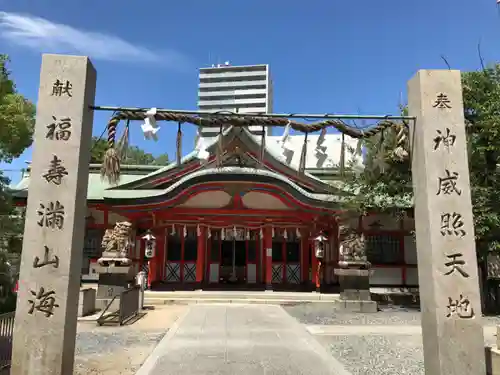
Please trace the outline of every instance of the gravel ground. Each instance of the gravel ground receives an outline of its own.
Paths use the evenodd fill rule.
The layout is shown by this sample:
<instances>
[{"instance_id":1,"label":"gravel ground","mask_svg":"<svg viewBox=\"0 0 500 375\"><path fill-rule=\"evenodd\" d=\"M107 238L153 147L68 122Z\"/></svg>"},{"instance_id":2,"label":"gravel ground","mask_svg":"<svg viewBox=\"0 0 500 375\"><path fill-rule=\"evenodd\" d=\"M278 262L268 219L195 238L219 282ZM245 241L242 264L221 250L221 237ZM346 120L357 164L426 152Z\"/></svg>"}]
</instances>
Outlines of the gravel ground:
<instances>
[{"instance_id":1,"label":"gravel ground","mask_svg":"<svg viewBox=\"0 0 500 375\"><path fill-rule=\"evenodd\" d=\"M79 322L76 342L74 375L131 375L135 374L178 317L185 311L186 306L162 306L148 312L144 317L130 325L121 326L98 326L96 322L89 321L85 322Z\"/></svg>"},{"instance_id":2,"label":"gravel ground","mask_svg":"<svg viewBox=\"0 0 500 375\"><path fill-rule=\"evenodd\" d=\"M378 335L335 335L315 336L318 341L326 347L333 355L337 359L354 375L425 375L424 369L422 339L420 334L410 334L406 335L396 334ZM312 325L316 324L325 325L385 325L398 326L421 325L419 310L393 307L384 308L377 313L369 314L343 313L336 311L327 305L319 304L303 304L305 305L287 306L283 307L288 313L303 324ZM500 324L500 317L484 317L484 324L490 326ZM492 336L485 336L485 345L493 345L496 338Z\"/></svg>"},{"instance_id":3,"label":"gravel ground","mask_svg":"<svg viewBox=\"0 0 500 375\"><path fill-rule=\"evenodd\" d=\"M322 344L328 347L334 357L338 359L353 375L425 375L424 366L421 335L397 336L376 336L322 336L316 337Z\"/></svg>"},{"instance_id":4,"label":"gravel ground","mask_svg":"<svg viewBox=\"0 0 500 375\"><path fill-rule=\"evenodd\" d=\"M419 311L415 309L394 307L383 307L378 313L348 313L340 312L334 309L328 304L298 304L300 305L282 306L286 311L300 322L304 324L339 325L363 325L367 324L372 325L420 325L421 323ZM484 317L484 323L488 325L493 325L500 324L500 316L493 317Z\"/></svg>"},{"instance_id":5,"label":"gravel ground","mask_svg":"<svg viewBox=\"0 0 500 375\"><path fill-rule=\"evenodd\" d=\"M120 331L106 332L106 330L114 330L114 327L97 328L92 331L78 333L76 342L75 359L75 369L74 373L77 375L84 375L97 374L101 375L108 374L118 375L133 374L137 371L147 357L165 334L167 330L155 331L133 331L130 329L124 329Z\"/></svg>"}]
</instances>

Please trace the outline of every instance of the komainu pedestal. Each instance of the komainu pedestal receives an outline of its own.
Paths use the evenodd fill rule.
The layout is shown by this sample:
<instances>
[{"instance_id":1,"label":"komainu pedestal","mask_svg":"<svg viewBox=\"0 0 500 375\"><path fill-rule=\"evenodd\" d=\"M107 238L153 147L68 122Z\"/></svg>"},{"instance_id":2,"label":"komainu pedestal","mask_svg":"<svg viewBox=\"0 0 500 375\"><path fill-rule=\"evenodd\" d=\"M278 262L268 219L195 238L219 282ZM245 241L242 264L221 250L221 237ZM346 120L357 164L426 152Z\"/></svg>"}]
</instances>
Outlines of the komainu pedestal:
<instances>
[{"instance_id":1,"label":"komainu pedestal","mask_svg":"<svg viewBox=\"0 0 500 375\"><path fill-rule=\"evenodd\" d=\"M352 312L377 312L377 303L371 300L369 280L371 264L367 260L363 233L362 235L348 227L341 226L340 231L341 246L339 268L334 271L339 278L340 290L340 299L341 297L340 307L344 310Z\"/></svg>"},{"instance_id":2,"label":"komainu pedestal","mask_svg":"<svg viewBox=\"0 0 500 375\"><path fill-rule=\"evenodd\" d=\"M101 245L103 249L102 257L98 259L99 266L97 270L99 277L96 305L97 308L102 310L111 302L114 297L117 297L108 311L114 311L118 309L120 294L134 284L134 278L132 262L128 256L132 241L132 224L128 222L118 222L113 229L106 230Z\"/></svg>"}]
</instances>

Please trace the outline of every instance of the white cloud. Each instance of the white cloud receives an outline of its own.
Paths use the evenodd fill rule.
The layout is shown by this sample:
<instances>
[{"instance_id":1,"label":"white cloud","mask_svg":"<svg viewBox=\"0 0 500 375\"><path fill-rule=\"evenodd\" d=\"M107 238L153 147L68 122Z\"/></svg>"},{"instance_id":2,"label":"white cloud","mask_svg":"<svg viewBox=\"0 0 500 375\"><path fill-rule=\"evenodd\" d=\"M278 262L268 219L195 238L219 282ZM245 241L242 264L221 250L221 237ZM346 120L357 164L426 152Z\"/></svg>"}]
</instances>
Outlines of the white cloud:
<instances>
[{"instance_id":1,"label":"white cloud","mask_svg":"<svg viewBox=\"0 0 500 375\"><path fill-rule=\"evenodd\" d=\"M97 32L81 30L67 25L55 23L42 18L23 14L0 12L0 37L13 43L45 53L76 53L96 59L111 61L124 61L143 62L164 64L173 67L179 67L187 63L187 58L177 51L157 51L134 44L115 36Z\"/></svg>"}]
</instances>

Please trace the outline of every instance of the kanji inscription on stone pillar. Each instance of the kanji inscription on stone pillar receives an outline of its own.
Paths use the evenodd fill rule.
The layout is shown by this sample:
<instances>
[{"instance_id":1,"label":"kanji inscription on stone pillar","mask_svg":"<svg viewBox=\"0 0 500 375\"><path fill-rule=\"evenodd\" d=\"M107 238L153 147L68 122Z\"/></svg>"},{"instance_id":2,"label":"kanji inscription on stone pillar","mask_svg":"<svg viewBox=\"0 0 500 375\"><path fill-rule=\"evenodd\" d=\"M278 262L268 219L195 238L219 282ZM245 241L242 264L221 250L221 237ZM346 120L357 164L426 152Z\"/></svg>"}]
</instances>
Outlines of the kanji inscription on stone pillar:
<instances>
[{"instance_id":1,"label":"kanji inscription on stone pillar","mask_svg":"<svg viewBox=\"0 0 500 375\"><path fill-rule=\"evenodd\" d=\"M484 343L474 232L470 187L465 126L460 72L455 70L421 70L408 83L409 115L417 117L410 129L410 138L412 142L412 175L414 191L415 223L417 247L419 286L421 304L425 370L426 375L477 375L486 373Z\"/></svg>"},{"instance_id":2,"label":"kanji inscription on stone pillar","mask_svg":"<svg viewBox=\"0 0 500 375\"><path fill-rule=\"evenodd\" d=\"M93 118L93 111L88 107L94 104L96 73L88 57L44 54L42 62L28 197L15 322L11 371L11 375L67 375L73 373L74 356L85 219L87 204L87 190Z\"/></svg>"}]
</instances>

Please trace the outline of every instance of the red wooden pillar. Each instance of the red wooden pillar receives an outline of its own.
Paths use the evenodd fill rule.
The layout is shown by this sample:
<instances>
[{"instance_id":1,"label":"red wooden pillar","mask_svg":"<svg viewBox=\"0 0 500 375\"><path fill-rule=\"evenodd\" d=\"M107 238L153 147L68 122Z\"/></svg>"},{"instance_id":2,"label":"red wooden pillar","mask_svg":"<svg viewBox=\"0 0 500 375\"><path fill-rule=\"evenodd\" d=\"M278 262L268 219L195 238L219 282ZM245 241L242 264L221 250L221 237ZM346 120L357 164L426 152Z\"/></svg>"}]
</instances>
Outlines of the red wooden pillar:
<instances>
[{"instance_id":1,"label":"red wooden pillar","mask_svg":"<svg viewBox=\"0 0 500 375\"><path fill-rule=\"evenodd\" d=\"M265 280L266 286L271 287L272 283L272 230L269 226L264 229L264 239L263 244L264 252L263 250L264 255L265 275Z\"/></svg>"},{"instance_id":2,"label":"red wooden pillar","mask_svg":"<svg viewBox=\"0 0 500 375\"><path fill-rule=\"evenodd\" d=\"M103 210L103 223L106 230L109 226L109 212L107 208Z\"/></svg>"},{"instance_id":3,"label":"red wooden pillar","mask_svg":"<svg viewBox=\"0 0 500 375\"><path fill-rule=\"evenodd\" d=\"M138 237L139 241L139 268L138 272L142 271L144 266L145 258L144 260L145 254L145 244L144 240L140 237ZM137 244L137 239L136 242Z\"/></svg>"},{"instance_id":4,"label":"red wooden pillar","mask_svg":"<svg viewBox=\"0 0 500 375\"><path fill-rule=\"evenodd\" d=\"M156 240L156 250L155 254L156 262L156 276L155 281L162 281L164 278L165 267L166 251L166 237L165 232L166 234L165 228L158 228L154 233Z\"/></svg>"},{"instance_id":5,"label":"red wooden pillar","mask_svg":"<svg viewBox=\"0 0 500 375\"><path fill-rule=\"evenodd\" d=\"M197 230L197 252L196 275L196 282L201 283L204 278L205 263L206 241L206 226L200 226Z\"/></svg>"},{"instance_id":6,"label":"red wooden pillar","mask_svg":"<svg viewBox=\"0 0 500 375\"><path fill-rule=\"evenodd\" d=\"M155 281L156 277L155 276L156 268L156 264L155 257L146 260L148 264L148 286L149 290L151 288L151 284ZM141 240L141 246L143 254L144 254L145 247L146 245L146 241L142 239Z\"/></svg>"},{"instance_id":7,"label":"red wooden pillar","mask_svg":"<svg viewBox=\"0 0 500 375\"><path fill-rule=\"evenodd\" d=\"M253 241L255 242L256 250L256 281L260 283L262 279L261 275L262 275L261 259L264 259L263 256L261 248L262 248L261 243L259 236L259 230L255 230L255 237Z\"/></svg>"},{"instance_id":8,"label":"red wooden pillar","mask_svg":"<svg viewBox=\"0 0 500 375\"><path fill-rule=\"evenodd\" d=\"M312 261L312 270L311 274L312 280L316 285L316 279L318 272L318 264L319 264L317 256L316 258L316 253L314 247L314 241L313 239L309 239L309 246L313 248L311 249L312 257L311 255Z\"/></svg>"},{"instance_id":9,"label":"red wooden pillar","mask_svg":"<svg viewBox=\"0 0 500 375\"><path fill-rule=\"evenodd\" d=\"M303 283L307 283L309 278L309 241L308 234L306 231L302 231L301 236L301 282Z\"/></svg>"},{"instance_id":10,"label":"red wooden pillar","mask_svg":"<svg viewBox=\"0 0 500 375\"><path fill-rule=\"evenodd\" d=\"M155 248L154 255L149 261L148 284L149 289L153 283L161 278L161 265L164 261L165 251L165 232L164 228L154 229L153 233L156 238L156 243ZM145 246L145 240L141 240L141 253L143 253Z\"/></svg>"}]
</instances>

